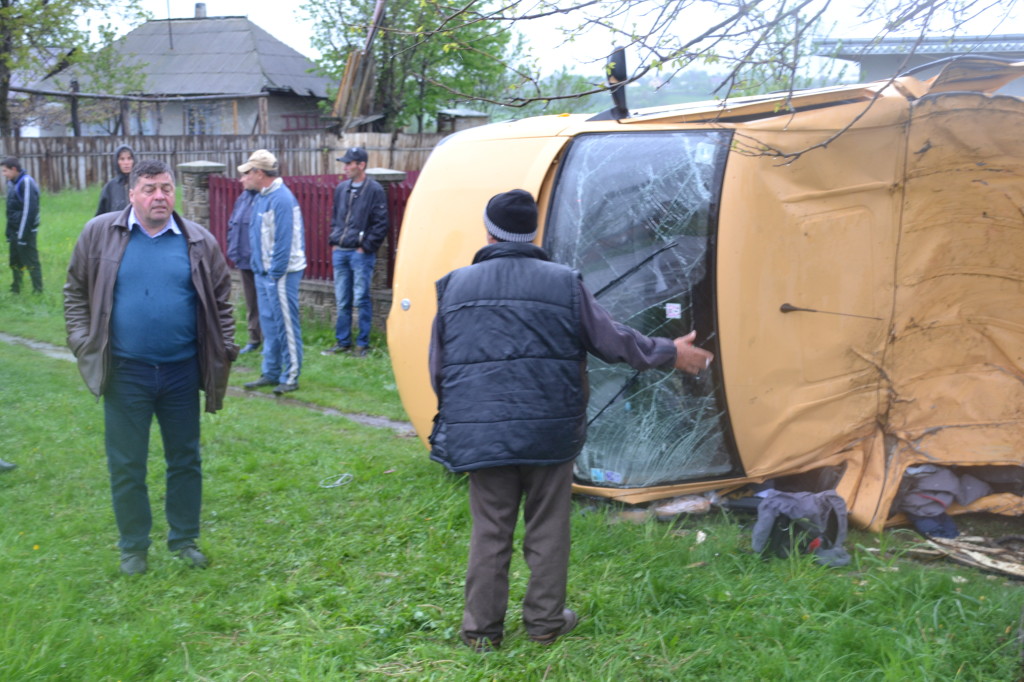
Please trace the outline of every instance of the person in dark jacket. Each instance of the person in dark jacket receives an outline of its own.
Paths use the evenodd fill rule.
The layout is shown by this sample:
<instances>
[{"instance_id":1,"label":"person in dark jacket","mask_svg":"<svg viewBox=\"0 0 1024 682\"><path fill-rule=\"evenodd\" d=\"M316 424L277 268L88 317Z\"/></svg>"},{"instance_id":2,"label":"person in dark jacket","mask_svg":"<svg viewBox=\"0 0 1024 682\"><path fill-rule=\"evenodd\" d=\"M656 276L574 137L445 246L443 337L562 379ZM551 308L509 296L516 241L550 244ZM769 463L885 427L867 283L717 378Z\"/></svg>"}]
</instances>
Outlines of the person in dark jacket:
<instances>
[{"instance_id":1,"label":"person in dark jacket","mask_svg":"<svg viewBox=\"0 0 1024 682\"><path fill-rule=\"evenodd\" d=\"M358 312L358 331L355 354L362 357L368 353L372 318L372 306L370 287L376 260L376 253L386 236L388 228L387 200L385 191L379 183L366 175L368 156L366 150L360 147L351 147L338 161L344 163L347 179L339 184L334 191L331 227L329 238L332 253L337 311L336 331L336 344L321 354L329 355L351 351L352 312L353 306Z\"/></svg>"},{"instance_id":2,"label":"person in dark jacket","mask_svg":"<svg viewBox=\"0 0 1024 682\"><path fill-rule=\"evenodd\" d=\"M228 221L227 244L227 254L238 270L242 284L246 308L246 315L248 338L247 343L238 353L244 354L258 350L262 342L262 333L259 320L259 310L257 290L251 262L250 227L253 206L259 191L252 189L244 189L237 198Z\"/></svg>"},{"instance_id":3,"label":"person in dark jacket","mask_svg":"<svg viewBox=\"0 0 1024 682\"><path fill-rule=\"evenodd\" d=\"M513 533L522 499L525 528L523 551L531 573L521 612L529 638L545 645L570 632L579 621L575 612L565 607L570 537L570 509L573 462L585 442L588 393L586 366L588 352L609 363L623 362L636 369L673 368L697 375L711 364L712 354L693 345L695 332L675 339L651 338L612 320L583 284L577 271L551 261L545 251L531 243L537 231L537 206L532 196L522 189L493 196L483 214L489 244L477 252L471 265L456 270L437 281L438 302L430 346L430 375L439 404L431 441L431 457L454 472L468 472L472 524L461 635L463 642L478 652L499 648L503 638Z\"/></svg>"},{"instance_id":4,"label":"person in dark jacket","mask_svg":"<svg viewBox=\"0 0 1024 682\"><path fill-rule=\"evenodd\" d=\"M199 536L202 483L200 448L200 389L205 393L205 410L213 413L222 407L232 360L237 356L229 270L216 239L204 228L173 213L175 190L173 170L162 161L141 160L133 169L128 208L92 218L80 234L70 260L64 292L64 308L68 345L76 358L80 373L91 392L104 400L105 447L121 556L120 570L127 575L146 572L152 517L146 479L150 427L155 414L160 428L166 465L165 513L168 525L167 548L192 567L205 567L208 559L195 544Z\"/></svg>"},{"instance_id":5,"label":"person in dark jacket","mask_svg":"<svg viewBox=\"0 0 1024 682\"><path fill-rule=\"evenodd\" d=\"M135 162L134 152L129 145L120 145L114 152L115 166L117 170L115 177L108 181L102 189L96 214L97 216L107 212L120 211L128 206L129 177Z\"/></svg>"},{"instance_id":6,"label":"person in dark jacket","mask_svg":"<svg viewBox=\"0 0 1024 682\"><path fill-rule=\"evenodd\" d=\"M19 160L15 157L6 157L0 163L0 173L7 179L7 216L6 237L10 247L9 264L12 270L12 278L11 292L20 294L23 270L29 271L34 293L42 293L43 287L37 244L37 234L40 223L40 193L36 181L24 171Z\"/></svg>"}]
</instances>

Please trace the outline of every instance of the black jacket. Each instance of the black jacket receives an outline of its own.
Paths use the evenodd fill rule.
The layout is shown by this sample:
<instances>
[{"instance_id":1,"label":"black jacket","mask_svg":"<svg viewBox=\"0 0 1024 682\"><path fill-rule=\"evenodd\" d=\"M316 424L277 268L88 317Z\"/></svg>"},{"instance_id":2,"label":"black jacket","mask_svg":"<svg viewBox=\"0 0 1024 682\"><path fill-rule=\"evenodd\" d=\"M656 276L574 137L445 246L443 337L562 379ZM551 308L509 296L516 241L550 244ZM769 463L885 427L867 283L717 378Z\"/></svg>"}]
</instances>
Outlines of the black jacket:
<instances>
[{"instance_id":1,"label":"black jacket","mask_svg":"<svg viewBox=\"0 0 1024 682\"><path fill-rule=\"evenodd\" d=\"M96 215L114 211L119 211L128 206L129 175L120 172L117 160L121 152L128 151L134 157L133 149L126 145L121 145L114 151L114 159L115 177L106 183L101 192Z\"/></svg>"},{"instance_id":2,"label":"black jacket","mask_svg":"<svg viewBox=\"0 0 1024 682\"><path fill-rule=\"evenodd\" d=\"M24 242L26 238L26 233L37 230L40 223L40 195L38 186L34 179L23 171L16 180L8 183L7 188L6 212L7 216L6 237L8 241L15 241Z\"/></svg>"},{"instance_id":3,"label":"black jacket","mask_svg":"<svg viewBox=\"0 0 1024 682\"><path fill-rule=\"evenodd\" d=\"M365 253L376 253L387 235L388 225L387 199L385 189L376 181L366 176L360 188L353 190L351 180L342 181L334 190L333 205L329 245L349 249L362 248Z\"/></svg>"},{"instance_id":4,"label":"black jacket","mask_svg":"<svg viewBox=\"0 0 1024 682\"><path fill-rule=\"evenodd\" d=\"M586 378L586 352L581 335L581 291L578 274L568 267L548 261L545 252L531 244L499 243L483 248L472 265L452 272L438 281L437 333L442 367L438 389L439 412L431 438L431 457L456 472L506 465L554 465L576 458L585 441L588 388Z\"/></svg>"}]
</instances>

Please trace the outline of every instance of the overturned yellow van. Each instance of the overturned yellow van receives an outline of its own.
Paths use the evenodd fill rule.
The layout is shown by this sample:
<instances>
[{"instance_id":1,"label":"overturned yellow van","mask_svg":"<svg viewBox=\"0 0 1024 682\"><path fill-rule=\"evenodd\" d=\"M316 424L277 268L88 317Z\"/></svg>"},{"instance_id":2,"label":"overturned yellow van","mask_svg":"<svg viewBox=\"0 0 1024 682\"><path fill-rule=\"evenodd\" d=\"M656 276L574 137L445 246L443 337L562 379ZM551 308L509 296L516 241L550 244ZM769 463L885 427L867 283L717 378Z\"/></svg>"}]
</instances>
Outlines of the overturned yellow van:
<instances>
[{"instance_id":1,"label":"overturned yellow van","mask_svg":"<svg viewBox=\"0 0 1024 682\"><path fill-rule=\"evenodd\" d=\"M846 501L853 523L876 530L894 520L890 511L907 467L922 464L998 473L992 493L949 512L986 510L1007 514L1024 514L1024 136L1024 100L993 93L1024 72L1024 65L974 58L950 63L929 81L907 76L877 83L634 112L627 119L599 120L579 115L541 117L474 128L449 137L433 152L409 199L398 249L387 337L402 401L424 443L437 407L427 368L430 327L436 308L434 281L469 262L486 241L481 215L490 196L517 187L533 192L541 209L540 243L556 261L573 266L613 317L650 335L676 337L696 328L700 345L716 353L712 371L695 378L678 372L636 371L590 359L589 443L575 464L576 491L636 503L774 479L801 478L809 489L835 488Z\"/></svg>"}]
</instances>

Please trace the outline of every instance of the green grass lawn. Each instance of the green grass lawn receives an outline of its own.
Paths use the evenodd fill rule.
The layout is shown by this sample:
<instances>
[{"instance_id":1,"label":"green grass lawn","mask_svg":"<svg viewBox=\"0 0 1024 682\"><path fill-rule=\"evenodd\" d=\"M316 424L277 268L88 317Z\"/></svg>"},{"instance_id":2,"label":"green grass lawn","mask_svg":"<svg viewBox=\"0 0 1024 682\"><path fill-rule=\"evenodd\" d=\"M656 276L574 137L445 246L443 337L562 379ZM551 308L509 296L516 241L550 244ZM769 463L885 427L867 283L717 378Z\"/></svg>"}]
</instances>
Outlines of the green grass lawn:
<instances>
[{"instance_id":1,"label":"green grass lawn","mask_svg":"<svg viewBox=\"0 0 1024 682\"><path fill-rule=\"evenodd\" d=\"M527 573L521 557L515 556L505 646L495 654L475 655L458 641L469 524L464 481L429 461L421 442L288 402L228 396L223 412L203 416L204 504L201 545L213 561L208 571L188 570L163 550L162 459L155 430L150 482L156 521L149 573L121 577L103 452L102 407L85 389L73 364L20 346L0 344L0 455L20 466L0 480L0 680L766 680L1013 680L1021 678L1020 584L943 562L924 564L902 557L899 533L850 534L851 565L841 569L820 568L806 557L766 561L750 551L750 518L693 517L679 524L619 523L615 508L580 499L574 518L569 596L582 621L574 633L547 649L529 642L518 619ZM56 343L64 342L59 287L74 238L97 202L96 191L43 196L42 250L46 293L14 297L0 281L0 332ZM383 342L369 359L322 357L316 352L331 330L309 324L300 401L402 419ZM236 367L235 387L255 376L257 358L246 358ZM321 480L344 473L353 475L347 486L322 488Z\"/></svg>"}]
</instances>

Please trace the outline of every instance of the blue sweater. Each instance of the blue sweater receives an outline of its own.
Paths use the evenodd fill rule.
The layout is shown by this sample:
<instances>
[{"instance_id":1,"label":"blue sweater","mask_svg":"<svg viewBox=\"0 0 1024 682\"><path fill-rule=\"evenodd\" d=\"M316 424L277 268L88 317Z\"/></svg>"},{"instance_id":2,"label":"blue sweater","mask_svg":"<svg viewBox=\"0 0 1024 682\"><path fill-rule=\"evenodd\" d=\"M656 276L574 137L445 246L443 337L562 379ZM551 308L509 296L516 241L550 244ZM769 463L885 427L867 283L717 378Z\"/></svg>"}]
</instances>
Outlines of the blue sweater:
<instances>
[{"instance_id":1,"label":"blue sweater","mask_svg":"<svg viewBox=\"0 0 1024 682\"><path fill-rule=\"evenodd\" d=\"M168 231L153 239L140 228L133 228L119 268L114 289L111 324L111 344L113 356L157 364L181 361L194 356L197 351L197 297L192 281L187 239L184 235Z\"/></svg>"}]
</instances>

